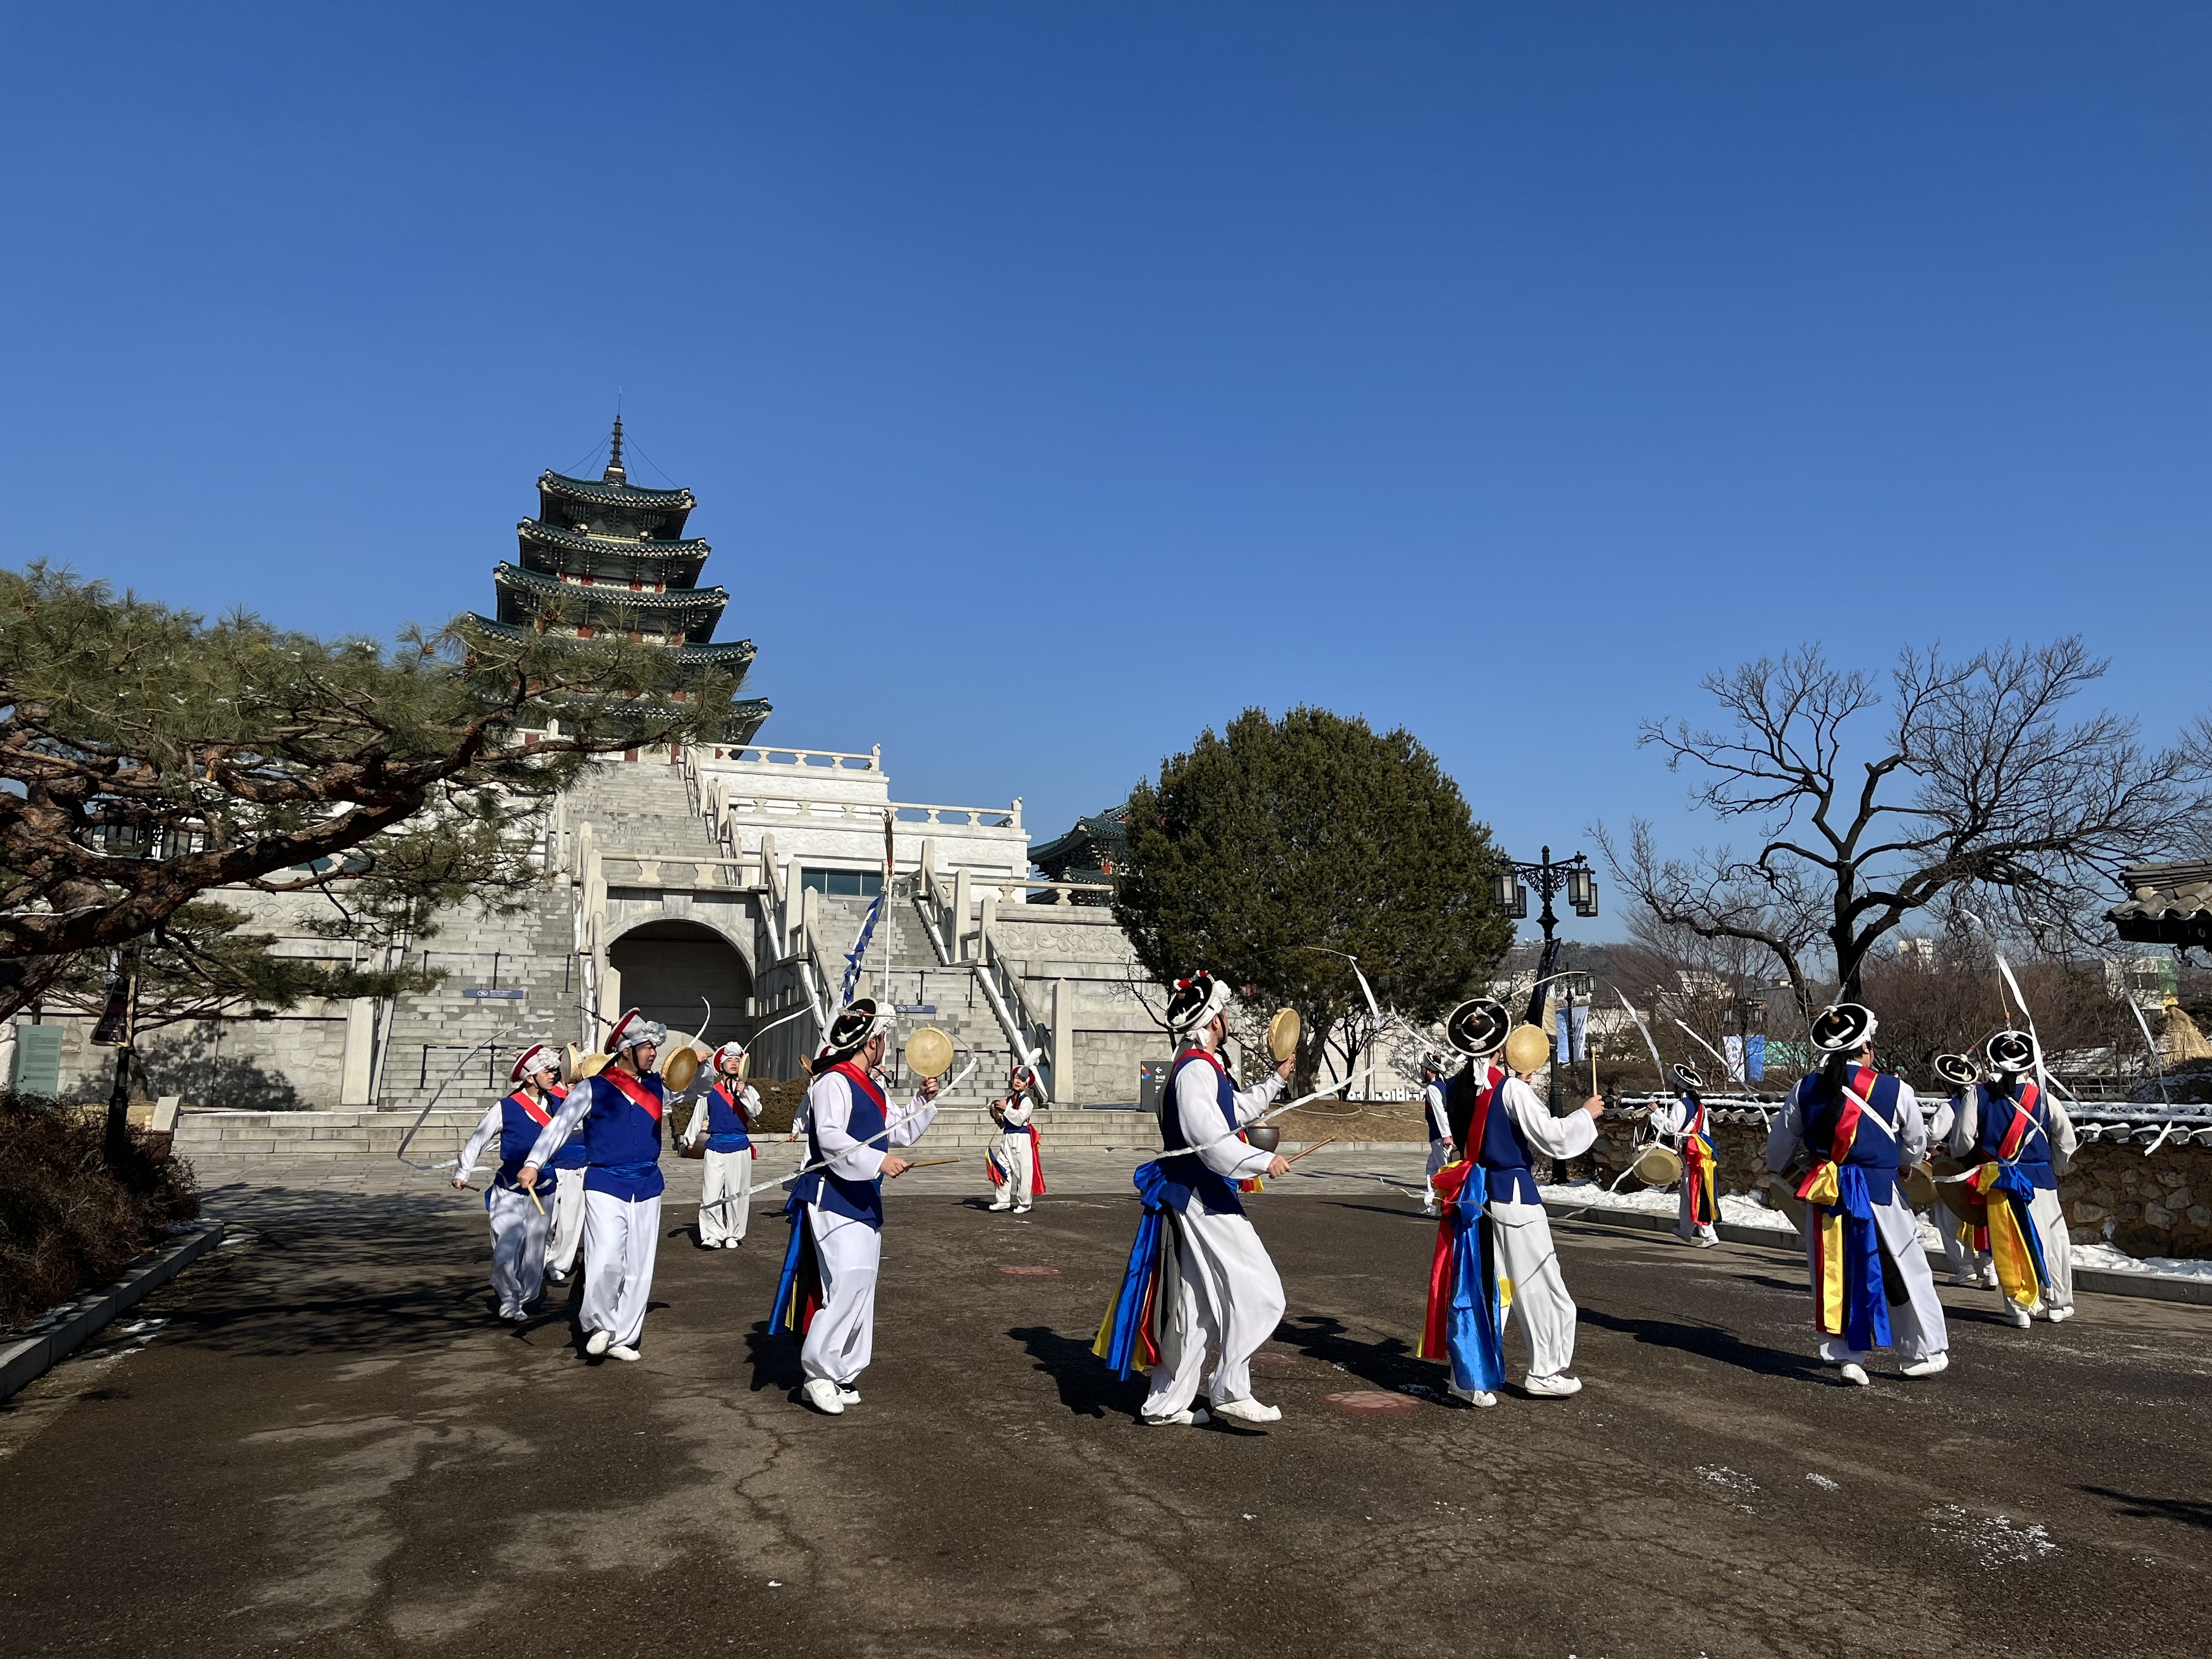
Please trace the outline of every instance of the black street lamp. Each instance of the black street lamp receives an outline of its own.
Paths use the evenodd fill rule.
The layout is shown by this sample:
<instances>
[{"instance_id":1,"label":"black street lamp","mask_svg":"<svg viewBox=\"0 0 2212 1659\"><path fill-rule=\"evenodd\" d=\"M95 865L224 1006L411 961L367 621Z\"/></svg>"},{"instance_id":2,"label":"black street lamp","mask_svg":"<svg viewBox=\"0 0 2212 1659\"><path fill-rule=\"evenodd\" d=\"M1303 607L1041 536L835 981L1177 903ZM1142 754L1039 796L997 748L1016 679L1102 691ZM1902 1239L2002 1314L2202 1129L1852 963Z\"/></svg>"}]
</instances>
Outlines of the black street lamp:
<instances>
[{"instance_id":1,"label":"black street lamp","mask_svg":"<svg viewBox=\"0 0 2212 1659\"><path fill-rule=\"evenodd\" d=\"M1553 908L1553 900L1564 891L1575 915L1587 920L1598 915L1597 884L1595 873L1581 852L1566 860L1554 864L1547 845L1536 863L1507 860L1494 880L1494 896L1504 915L1517 921L1528 917L1528 884L1534 884L1543 905L1538 919L1545 940L1526 1018L1528 1023L1540 1025L1547 984L1555 968L1559 947L1553 933L1559 919ZM1562 1066L1569 1056L1556 1054L1551 1069L1550 1106L1556 1115L1560 1097Z\"/></svg>"}]
</instances>

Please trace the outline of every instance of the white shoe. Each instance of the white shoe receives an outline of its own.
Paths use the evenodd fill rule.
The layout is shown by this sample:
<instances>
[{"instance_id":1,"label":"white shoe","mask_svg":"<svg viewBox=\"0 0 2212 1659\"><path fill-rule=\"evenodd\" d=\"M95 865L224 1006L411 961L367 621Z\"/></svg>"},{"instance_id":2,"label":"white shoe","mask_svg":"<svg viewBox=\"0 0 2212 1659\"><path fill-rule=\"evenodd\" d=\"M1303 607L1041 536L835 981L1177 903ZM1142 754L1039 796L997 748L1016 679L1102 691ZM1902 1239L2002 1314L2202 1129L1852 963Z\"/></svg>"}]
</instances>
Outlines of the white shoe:
<instances>
[{"instance_id":1,"label":"white shoe","mask_svg":"<svg viewBox=\"0 0 2212 1659\"><path fill-rule=\"evenodd\" d=\"M641 1358L641 1353L636 1348L624 1344L611 1344L607 1350L608 1358L633 1364Z\"/></svg>"},{"instance_id":2,"label":"white shoe","mask_svg":"<svg viewBox=\"0 0 2212 1659\"><path fill-rule=\"evenodd\" d=\"M529 1316L526 1310L501 1310L499 1317L503 1322L525 1323Z\"/></svg>"},{"instance_id":3,"label":"white shoe","mask_svg":"<svg viewBox=\"0 0 2212 1659\"><path fill-rule=\"evenodd\" d=\"M2016 1328L2029 1328L2033 1321L2030 1310L2008 1301L2005 1310L2009 1322Z\"/></svg>"},{"instance_id":4,"label":"white shoe","mask_svg":"<svg viewBox=\"0 0 2212 1659\"><path fill-rule=\"evenodd\" d=\"M569 1275L568 1272L556 1269L549 1269L546 1275L548 1281L556 1285L566 1284L568 1280Z\"/></svg>"},{"instance_id":5,"label":"white shoe","mask_svg":"<svg viewBox=\"0 0 2212 1659\"><path fill-rule=\"evenodd\" d=\"M1981 1282L1978 1274L1954 1273L1949 1275L1947 1281L1948 1285L1957 1287L1978 1287Z\"/></svg>"},{"instance_id":6,"label":"white shoe","mask_svg":"<svg viewBox=\"0 0 2212 1659\"><path fill-rule=\"evenodd\" d=\"M817 1411L829 1415L842 1414L845 1409L845 1404L836 1384L826 1379L809 1379L803 1386L801 1392L805 1401Z\"/></svg>"},{"instance_id":7,"label":"white shoe","mask_svg":"<svg viewBox=\"0 0 2212 1659\"><path fill-rule=\"evenodd\" d=\"M1425 1218L1436 1218L1439 1217L1441 1212L1438 1207L1432 1204L1425 1204L1422 1208L1421 1213Z\"/></svg>"},{"instance_id":8,"label":"white shoe","mask_svg":"<svg viewBox=\"0 0 2212 1659\"><path fill-rule=\"evenodd\" d=\"M1487 1390L1464 1390L1455 1385L1448 1385L1448 1395L1473 1407L1484 1408L1493 1407L1498 1403L1497 1394Z\"/></svg>"},{"instance_id":9,"label":"white shoe","mask_svg":"<svg viewBox=\"0 0 2212 1659\"><path fill-rule=\"evenodd\" d=\"M1900 1364L1900 1374L1908 1379L1936 1376L1948 1370L1948 1352L1938 1352L1924 1359Z\"/></svg>"},{"instance_id":10,"label":"white shoe","mask_svg":"<svg viewBox=\"0 0 2212 1659\"><path fill-rule=\"evenodd\" d=\"M721 1248L727 1249L734 1249L741 1247L742 1240L732 1238L724 1241Z\"/></svg>"},{"instance_id":11,"label":"white shoe","mask_svg":"<svg viewBox=\"0 0 2212 1659\"><path fill-rule=\"evenodd\" d=\"M2052 1306L2046 1310L2046 1316L2051 1322L2055 1323L2061 1322L2074 1316L2075 1310L2070 1306Z\"/></svg>"},{"instance_id":12,"label":"white shoe","mask_svg":"<svg viewBox=\"0 0 2212 1659\"><path fill-rule=\"evenodd\" d=\"M1840 1368L1842 1380L1848 1384L1859 1387L1870 1387L1870 1380L1863 1367L1855 1363L1844 1363Z\"/></svg>"},{"instance_id":13,"label":"white shoe","mask_svg":"<svg viewBox=\"0 0 2212 1659\"><path fill-rule=\"evenodd\" d=\"M593 1330L588 1336L585 1345L586 1353L594 1356L603 1355L607 1352L611 1338L611 1333L602 1330Z\"/></svg>"},{"instance_id":14,"label":"white shoe","mask_svg":"<svg viewBox=\"0 0 2212 1659\"><path fill-rule=\"evenodd\" d=\"M1212 1410L1215 1414L1241 1421L1259 1424L1279 1421L1282 1414L1279 1407L1263 1405L1252 1399L1247 1398L1241 1400L1213 1402Z\"/></svg>"},{"instance_id":15,"label":"white shoe","mask_svg":"<svg viewBox=\"0 0 2212 1659\"><path fill-rule=\"evenodd\" d=\"M1016 1206L1012 1212L1018 1215L1029 1213L1031 1206L1027 1205Z\"/></svg>"},{"instance_id":16,"label":"white shoe","mask_svg":"<svg viewBox=\"0 0 2212 1659\"><path fill-rule=\"evenodd\" d=\"M1005 1201L994 1202L988 1207L989 1212L1004 1212L1009 1211L1012 1207L1010 1202Z\"/></svg>"},{"instance_id":17,"label":"white shoe","mask_svg":"<svg viewBox=\"0 0 2212 1659\"><path fill-rule=\"evenodd\" d=\"M1978 1281L1980 1288L1997 1288L1998 1280L1995 1269L1990 1267L1981 1270Z\"/></svg>"},{"instance_id":18,"label":"white shoe","mask_svg":"<svg viewBox=\"0 0 2212 1659\"><path fill-rule=\"evenodd\" d=\"M1185 1426L1203 1425L1210 1420L1207 1412L1202 1408L1192 1408L1158 1417L1139 1414L1139 1421L1144 1426Z\"/></svg>"},{"instance_id":19,"label":"white shoe","mask_svg":"<svg viewBox=\"0 0 2212 1659\"><path fill-rule=\"evenodd\" d=\"M841 1403L848 1406L860 1404L862 1397L857 1389L846 1383L838 1383L835 1385Z\"/></svg>"},{"instance_id":20,"label":"white shoe","mask_svg":"<svg viewBox=\"0 0 2212 1659\"><path fill-rule=\"evenodd\" d=\"M1570 1397L1580 1392L1583 1386L1578 1378L1563 1374L1555 1374L1548 1376L1528 1376L1524 1381L1524 1387L1528 1393L1541 1397Z\"/></svg>"}]
</instances>

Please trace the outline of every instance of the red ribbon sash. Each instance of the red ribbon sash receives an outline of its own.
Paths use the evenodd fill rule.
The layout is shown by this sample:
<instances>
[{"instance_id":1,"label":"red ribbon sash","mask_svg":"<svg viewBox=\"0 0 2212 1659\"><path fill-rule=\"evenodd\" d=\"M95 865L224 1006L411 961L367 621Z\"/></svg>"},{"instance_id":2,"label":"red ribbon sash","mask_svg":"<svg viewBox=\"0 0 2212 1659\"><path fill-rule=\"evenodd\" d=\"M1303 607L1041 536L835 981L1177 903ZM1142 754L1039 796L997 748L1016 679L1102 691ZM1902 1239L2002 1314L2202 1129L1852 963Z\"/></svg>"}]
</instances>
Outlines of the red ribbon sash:
<instances>
[{"instance_id":1,"label":"red ribbon sash","mask_svg":"<svg viewBox=\"0 0 2212 1659\"><path fill-rule=\"evenodd\" d=\"M552 1115L544 1108L534 1103L526 1092L519 1091L511 1097L520 1107L532 1120L542 1127L550 1123Z\"/></svg>"},{"instance_id":2,"label":"red ribbon sash","mask_svg":"<svg viewBox=\"0 0 2212 1659\"><path fill-rule=\"evenodd\" d=\"M2017 1161L2021 1146L2031 1130L2037 1127L2033 1115L2033 1108L2040 1097L2034 1083L2024 1081L2019 1102L2013 1103L2014 1115L2000 1144L2000 1157L2007 1162Z\"/></svg>"},{"instance_id":3,"label":"red ribbon sash","mask_svg":"<svg viewBox=\"0 0 2212 1659\"><path fill-rule=\"evenodd\" d=\"M832 1066L831 1071L844 1075L854 1086L864 1091L879 1109L888 1110L885 1097L867 1073L848 1060Z\"/></svg>"},{"instance_id":4,"label":"red ribbon sash","mask_svg":"<svg viewBox=\"0 0 2212 1659\"><path fill-rule=\"evenodd\" d=\"M1479 1161L1485 1141L1487 1118L1505 1074L1493 1067L1487 1068L1487 1083L1480 1092L1470 1120L1468 1146L1462 1149L1468 1161Z\"/></svg>"},{"instance_id":5,"label":"red ribbon sash","mask_svg":"<svg viewBox=\"0 0 2212 1659\"><path fill-rule=\"evenodd\" d=\"M609 1081L629 1099L645 1111L658 1123L662 1116L663 1103L644 1087L642 1082L623 1071L611 1066L598 1074Z\"/></svg>"}]
</instances>

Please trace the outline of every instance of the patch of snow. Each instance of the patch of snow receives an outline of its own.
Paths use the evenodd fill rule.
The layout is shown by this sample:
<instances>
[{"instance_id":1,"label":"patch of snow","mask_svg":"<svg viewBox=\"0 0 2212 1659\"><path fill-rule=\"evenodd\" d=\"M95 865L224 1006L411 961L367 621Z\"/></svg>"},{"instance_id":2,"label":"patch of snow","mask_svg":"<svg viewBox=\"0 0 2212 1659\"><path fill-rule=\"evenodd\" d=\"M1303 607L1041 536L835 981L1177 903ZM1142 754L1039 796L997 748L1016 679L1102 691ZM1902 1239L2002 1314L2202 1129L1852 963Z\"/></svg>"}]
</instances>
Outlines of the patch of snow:
<instances>
[{"instance_id":1,"label":"patch of snow","mask_svg":"<svg viewBox=\"0 0 2212 1659\"><path fill-rule=\"evenodd\" d=\"M1595 1208L1673 1215L1679 1213L1679 1198L1672 1190L1643 1188L1608 1191L1606 1187L1595 1182L1581 1181L1565 1184L1540 1186L1540 1194L1545 1200ZM1723 1222L1769 1231L1792 1232L1795 1229L1786 1214L1766 1206L1756 1198L1723 1194L1720 1203Z\"/></svg>"},{"instance_id":2,"label":"patch of snow","mask_svg":"<svg viewBox=\"0 0 2212 1659\"><path fill-rule=\"evenodd\" d=\"M2191 1279L2212 1279L2212 1260L2160 1257L2134 1258L2107 1243L2075 1243L2071 1246L2071 1261L2075 1266L2118 1273Z\"/></svg>"},{"instance_id":3,"label":"patch of snow","mask_svg":"<svg viewBox=\"0 0 2212 1659\"><path fill-rule=\"evenodd\" d=\"M1705 1480L1735 1492L1754 1492L1759 1490L1754 1481L1749 1477L1723 1466L1698 1466L1696 1472Z\"/></svg>"},{"instance_id":4,"label":"patch of snow","mask_svg":"<svg viewBox=\"0 0 2212 1659\"><path fill-rule=\"evenodd\" d=\"M1808 1473L1806 1478L1808 1481L1823 1491L1832 1492L1842 1490L1840 1483L1830 1478L1816 1473Z\"/></svg>"}]
</instances>

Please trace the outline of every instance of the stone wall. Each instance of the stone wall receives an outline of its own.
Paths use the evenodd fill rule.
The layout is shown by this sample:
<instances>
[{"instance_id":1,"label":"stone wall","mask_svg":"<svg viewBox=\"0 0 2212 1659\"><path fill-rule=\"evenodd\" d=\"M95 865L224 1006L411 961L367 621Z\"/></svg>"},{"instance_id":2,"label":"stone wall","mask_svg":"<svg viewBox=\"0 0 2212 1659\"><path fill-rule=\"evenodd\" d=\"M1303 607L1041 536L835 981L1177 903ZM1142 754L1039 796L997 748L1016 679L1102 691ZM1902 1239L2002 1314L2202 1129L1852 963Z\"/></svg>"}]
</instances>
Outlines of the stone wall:
<instances>
[{"instance_id":1,"label":"stone wall","mask_svg":"<svg viewBox=\"0 0 2212 1659\"><path fill-rule=\"evenodd\" d=\"M2093 1143L2081 1146L2059 1187L2072 1237L2077 1243L2108 1242L2132 1255L2196 1259L2212 1258L2212 1148L2166 1146L2147 1157L2142 1147ZM1717 1185L1721 1193L1750 1194L1765 1169L1765 1130L1750 1125L1715 1125ZM1642 1125L1610 1112L1600 1123L1600 1139L1585 1170L1608 1182L1626 1167L1632 1133Z\"/></svg>"}]
</instances>

